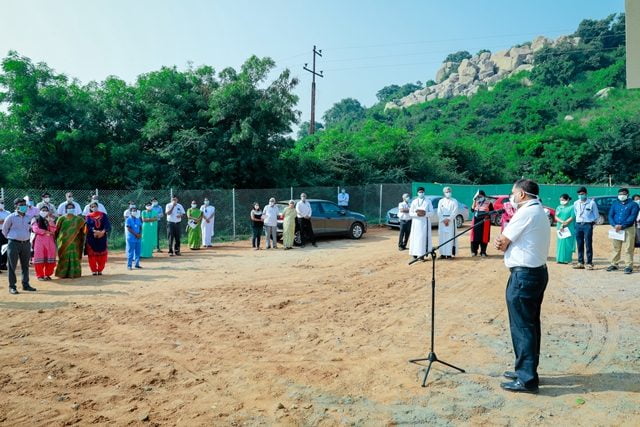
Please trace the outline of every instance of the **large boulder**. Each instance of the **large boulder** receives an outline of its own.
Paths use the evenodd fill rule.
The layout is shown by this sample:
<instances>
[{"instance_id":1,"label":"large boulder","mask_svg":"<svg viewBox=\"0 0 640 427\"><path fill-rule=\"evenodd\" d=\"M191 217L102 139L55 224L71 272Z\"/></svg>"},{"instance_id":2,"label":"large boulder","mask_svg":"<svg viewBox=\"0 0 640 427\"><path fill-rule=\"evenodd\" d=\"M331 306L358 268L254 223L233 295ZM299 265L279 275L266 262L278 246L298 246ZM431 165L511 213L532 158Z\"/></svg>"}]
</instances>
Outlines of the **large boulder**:
<instances>
[{"instance_id":1,"label":"large boulder","mask_svg":"<svg viewBox=\"0 0 640 427\"><path fill-rule=\"evenodd\" d=\"M533 52L536 52L547 46L551 46L553 42L549 39L543 36L538 36L533 40L531 44L531 48Z\"/></svg>"},{"instance_id":2,"label":"large boulder","mask_svg":"<svg viewBox=\"0 0 640 427\"><path fill-rule=\"evenodd\" d=\"M458 64L454 62L448 61L443 64L437 72L436 75L436 83L440 83L446 79L456 68Z\"/></svg>"}]
</instances>

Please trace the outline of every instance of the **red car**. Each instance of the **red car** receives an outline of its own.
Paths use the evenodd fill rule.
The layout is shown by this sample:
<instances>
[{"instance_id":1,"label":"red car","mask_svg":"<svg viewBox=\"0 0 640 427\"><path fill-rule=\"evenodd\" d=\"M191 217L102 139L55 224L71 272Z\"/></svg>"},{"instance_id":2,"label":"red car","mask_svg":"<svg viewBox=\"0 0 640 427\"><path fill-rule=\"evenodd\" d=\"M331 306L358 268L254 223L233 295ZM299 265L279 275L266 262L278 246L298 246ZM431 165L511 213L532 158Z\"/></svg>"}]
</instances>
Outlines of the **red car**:
<instances>
[{"instance_id":1,"label":"red car","mask_svg":"<svg viewBox=\"0 0 640 427\"><path fill-rule=\"evenodd\" d=\"M503 209L503 203L509 200L509 195L496 195L487 197L492 201L494 210ZM555 209L548 207L543 205L544 210L548 217L551 226L555 225ZM492 216L491 220L493 224L498 226L501 225L501 214L497 214Z\"/></svg>"}]
</instances>

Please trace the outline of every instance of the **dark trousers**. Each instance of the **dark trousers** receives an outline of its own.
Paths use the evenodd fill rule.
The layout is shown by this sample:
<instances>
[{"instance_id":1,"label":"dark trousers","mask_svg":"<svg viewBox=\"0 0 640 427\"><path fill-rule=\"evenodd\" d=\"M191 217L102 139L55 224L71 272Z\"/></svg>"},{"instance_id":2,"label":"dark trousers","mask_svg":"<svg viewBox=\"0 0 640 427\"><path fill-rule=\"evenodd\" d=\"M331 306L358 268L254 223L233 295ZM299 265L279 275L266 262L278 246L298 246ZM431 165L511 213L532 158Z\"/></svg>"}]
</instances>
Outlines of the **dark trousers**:
<instances>
[{"instance_id":1,"label":"dark trousers","mask_svg":"<svg viewBox=\"0 0 640 427\"><path fill-rule=\"evenodd\" d=\"M406 248L410 235L412 221L410 220L400 220L400 231L399 235L398 246L401 248Z\"/></svg>"},{"instance_id":2,"label":"dark trousers","mask_svg":"<svg viewBox=\"0 0 640 427\"><path fill-rule=\"evenodd\" d=\"M161 229L160 225L158 225L157 230L157 251L160 251L160 245Z\"/></svg>"},{"instance_id":3,"label":"dark trousers","mask_svg":"<svg viewBox=\"0 0 640 427\"><path fill-rule=\"evenodd\" d=\"M592 246L593 232L593 223L576 223L575 228L576 239L578 254L578 264L585 264L585 246L586 248L586 264L592 264L593 250Z\"/></svg>"},{"instance_id":4,"label":"dark trousers","mask_svg":"<svg viewBox=\"0 0 640 427\"><path fill-rule=\"evenodd\" d=\"M17 279L16 274L19 260L20 261L22 272L22 284L23 288L29 286L29 266L31 254L31 246L29 241L22 242L14 240L9 240L7 252L8 264L8 272L9 288L16 288Z\"/></svg>"},{"instance_id":5,"label":"dark trousers","mask_svg":"<svg viewBox=\"0 0 640 427\"><path fill-rule=\"evenodd\" d=\"M515 355L515 371L520 381L527 387L537 387L539 382L537 371L539 360L541 336L540 314L544 294L548 281L548 272L545 266L531 269L520 267L513 269L509 278L506 291L506 297L512 341Z\"/></svg>"},{"instance_id":6,"label":"dark trousers","mask_svg":"<svg viewBox=\"0 0 640 427\"><path fill-rule=\"evenodd\" d=\"M300 232L301 244L304 245L308 242L315 244L316 242L315 236L313 230L311 220L306 218L297 218L298 223Z\"/></svg>"},{"instance_id":7,"label":"dark trousers","mask_svg":"<svg viewBox=\"0 0 640 427\"><path fill-rule=\"evenodd\" d=\"M0 270L7 270L7 253L0 255ZM4 245L8 243L8 241L4 235L0 231L0 248Z\"/></svg>"},{"instance_id":8,"label":"dark trousers","mask_svg":"<svg viewBox=\"0 0 640 427\"><path fill-rule=\"evenodd\" d=\"M167 221L167 233L168 239L169 253L176 253L176 254L180 253L181 228L181 223L176 223Z\"/></svg>"},{"instance_id":9,"label":"dark trousers","mask_svg":"<svg viewBox=\"0 0 640 427\"><path fill-rule=\"evenodd\" d=\"M471 251L472 253L477 255L478 251L479 247L480 249L480 253L482 254L486 254L487 248L488 243L474 242L472 240L471 245Z\"/></svg>"},{"instance_id":10,"label":"dark trousers","mask_svg":"<svg viewBox=\"0 0 640 427\"><path fill-rule=\"evenodd\" d=\"M260 247L261 237L263 230L263 226L261 222L260 225L252 225L252 247L254 248L258 248Z\"/></svg>"}]
</instances>

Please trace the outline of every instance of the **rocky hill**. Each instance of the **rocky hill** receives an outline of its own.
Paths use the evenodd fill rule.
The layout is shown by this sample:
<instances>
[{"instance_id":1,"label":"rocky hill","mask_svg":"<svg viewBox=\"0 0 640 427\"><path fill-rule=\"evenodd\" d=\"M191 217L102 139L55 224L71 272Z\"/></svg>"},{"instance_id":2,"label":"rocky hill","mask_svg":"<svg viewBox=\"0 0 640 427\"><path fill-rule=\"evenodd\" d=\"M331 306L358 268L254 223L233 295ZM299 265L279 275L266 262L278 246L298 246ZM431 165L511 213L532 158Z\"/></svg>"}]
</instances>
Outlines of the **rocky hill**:
<instances>
[{"instance_id":1,"label":"rocky hill","mask_svg":"<svg viewBox=\"0 0 640 427\"><path fill-rule=\"evenodd\" d=\"M532 41L519 46L493 53L487 51L473 56L460 62L445 62L436 74L436 84L416 91L398 100L389 102L385 105L385 109L402 108L436 99L445 99L461 95L472 96L483 86L490 88L501 80L521 71L531 71L534 66L534 53L545 47L555 47L563 44L578 45L580 37L561 36L554 40L539 36Z\"/></svg>"}]
</instances>

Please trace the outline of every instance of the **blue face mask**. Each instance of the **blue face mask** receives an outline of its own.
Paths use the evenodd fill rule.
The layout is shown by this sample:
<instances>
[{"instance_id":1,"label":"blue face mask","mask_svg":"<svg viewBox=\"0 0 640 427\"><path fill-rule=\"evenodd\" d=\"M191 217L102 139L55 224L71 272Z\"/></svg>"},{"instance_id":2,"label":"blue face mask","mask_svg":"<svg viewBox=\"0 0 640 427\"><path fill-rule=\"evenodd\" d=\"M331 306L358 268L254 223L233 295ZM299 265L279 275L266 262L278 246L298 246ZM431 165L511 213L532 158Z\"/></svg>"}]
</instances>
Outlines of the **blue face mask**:
<instances>
[{"instance_id":1,"label":"blue face mask","mask_svg":"<svg viewBox=\"0 0 640 427\"><path fill-rule=\"evenodd\" d=\"M579 195L578 196L579 200L583 201L587 199L587 198L586 194L581 194Z\"/></svg>"},{"instance_id":2,"label":"blue face mask","mask_svg":"<svg viewBox=\"0 0 640 427\"><path fill-rule=\"evenodd\" d=\"M28 208L26 205L22 205L18 207L18 212L24 214L27 212Z\"/></svg>"}]
</instances>

